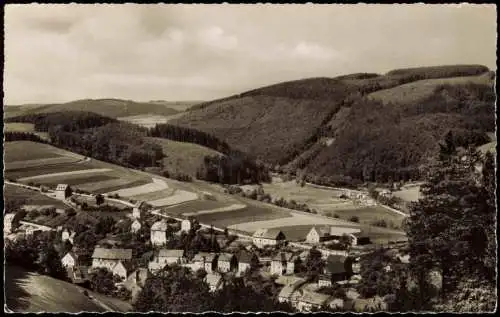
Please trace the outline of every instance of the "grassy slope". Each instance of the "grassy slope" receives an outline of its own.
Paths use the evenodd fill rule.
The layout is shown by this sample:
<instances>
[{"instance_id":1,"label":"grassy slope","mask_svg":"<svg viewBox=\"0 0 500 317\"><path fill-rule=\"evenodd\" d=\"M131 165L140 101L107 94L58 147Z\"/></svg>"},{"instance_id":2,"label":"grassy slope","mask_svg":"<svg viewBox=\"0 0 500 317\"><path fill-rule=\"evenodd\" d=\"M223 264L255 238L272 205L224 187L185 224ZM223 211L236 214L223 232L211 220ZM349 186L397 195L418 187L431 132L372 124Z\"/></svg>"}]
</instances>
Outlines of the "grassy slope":
<instances>
[{"instance_id":1,"label":"grassy slope","mask_svg":"<svg viewBox=\"0 0 500 317\"><path fill-rule=\"evenodd\" d=\"M34 191L17 186L6 184L4 184L3 194L4 196L4 200L8 201L10 199L23 199L27 205L53 205L57 208L66 208L67 206L60 201L46 196L36 191Z\"/></svg>"},{"instance_id":2,"label":"grassy slope","mask_svg":"<svg viewBox=\"0 0 500 317\"><path fill-rule=\"evenodd\" d=\"M97 300L93 300L83 295L83 288L72 284L49 277L26 271L20 268L6 267L5 277L6 305L10 310L17 312L65 312L69 313L90 312L103 312L108 311L125 312L131 310L131 305L125 302L88 291L89 294Z\"/></svg>"},{"instance_id":3,"label":"grassy slope","mask_svg":"<svg viewBox=\"0 0 500 317\"><path fill-rule=\"evenodd\" d=\"M33 107L15 106L15 110L8 111L8 117L18 115L32 113L40 113L64 111L72 110L87 111L97 113L101 115L115 118L145 114L153 114L167 116L178 113L179 111L168 107L168 103L160 103L138 102L115 99L97 99L95 100L90 99L86 100L80 100L59 104L49 104ZM12 106L6 107L11 109Z\"/></svg>"},{"instance_id":4,"label":"grassy slope","mask_svg":"<svg viewBox=\"0 0 500 317\"><path fill-rule=\"evenodd\" d=\"M316 129L326 122L335 130L341 130L350 112L348 99L362 96L357 92L368 93L378 90L385 90L418 80L422 83L436 78L453 78L452 82L461 81L460 76L475 76L485 73L488 69L484 67L472 65L473 66L451 66L396 70L385 75L369 74L356 74L334 78L314 78L288 82L261 88L240 94L194 106L184 116L169 122L173 124L190 127L214 134L228 142L232 146L254 154L271 163L287 163L306 149L307 140L317 133ZM397 94L391 91L382 93L385 99ZM479 81L490 80L488 74ZM414 96L408 95L409 99L414 100ZM440 83L436 79L433 84ZM427 84L424 90L429 88ZM298 148L298 153L294 152Z\"/></svg>"},{"instance_id":5,"label":"grassy slope","mask_svg":"<svg viewBox=\"0 0 500 317\"><path fill-rule=\"evenodd\" d=\"M147 138L162 146L163 152L166 156L163 161L165 169L172 172L179 172L190 175L195 176L197 169L202 165L204 157L208 155L222 155L222 154L206 147L191 143L180 142L159 138Z\"/></svg>"}]
</instances>

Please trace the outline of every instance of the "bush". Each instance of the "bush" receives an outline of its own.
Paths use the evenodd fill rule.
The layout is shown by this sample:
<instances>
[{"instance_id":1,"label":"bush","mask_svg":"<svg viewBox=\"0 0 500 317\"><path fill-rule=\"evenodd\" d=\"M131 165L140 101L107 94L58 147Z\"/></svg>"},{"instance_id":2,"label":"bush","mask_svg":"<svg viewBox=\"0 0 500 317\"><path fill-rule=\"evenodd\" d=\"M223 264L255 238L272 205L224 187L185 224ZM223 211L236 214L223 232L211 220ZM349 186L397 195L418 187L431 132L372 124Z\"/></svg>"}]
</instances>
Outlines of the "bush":
<instances>
[{"instance_id":1,"label":"bush","mask_svg":"<svg viewBox=\"0 0 500 317\"><path fill-rule=\"evenodd\" d=\"M334 214L333 217L335 218L339 218L341 217L337 214Z\"/></svg>"},{"instance_id":2,"label":"bush","mask_svg":"<svg viewBox=\"0 0 500 317\"><path fill-rule=\"evenodd\" d=\"M383 219L378 219L380 220L376 220L371 223L374 226L380 227L387 228L388 226L385 220Z\"/></svg>"},{"instance_id":3,"label":"bush","mask_svg":"<svg viewBox=\"0 0 500 317\"><path fill-rule=\"evenodd\" d=\"M349 221L359 223L359 217L355 216L353 216L349 218Z\"/></svg>"}]
</instances>

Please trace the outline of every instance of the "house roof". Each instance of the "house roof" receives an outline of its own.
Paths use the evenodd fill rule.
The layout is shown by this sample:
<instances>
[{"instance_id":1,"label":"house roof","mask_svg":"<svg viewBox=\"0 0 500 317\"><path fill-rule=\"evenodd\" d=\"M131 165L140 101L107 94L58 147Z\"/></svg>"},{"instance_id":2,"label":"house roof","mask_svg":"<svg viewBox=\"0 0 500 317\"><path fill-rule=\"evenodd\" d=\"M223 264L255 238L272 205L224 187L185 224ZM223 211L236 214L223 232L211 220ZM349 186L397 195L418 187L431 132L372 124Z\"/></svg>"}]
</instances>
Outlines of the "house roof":
<instances>
[{"instance_id":1,"label":"house roof","mask_svg":"<svg viewBox=\"0 0 500 317\"><path fill-rule=\"evenodd\" d=\"M275 281L276 284L283 285L290 285L299 282L303 282L307 281L303 278L293 275L280 275Z\"/></svg>"},{"instance_id":2,"label":"house roof","mask_svg":"<svg viewBox=\"0 0 500 317\"><path fill-rule=\"evenodd\" d=\"M131 262L127 262L119 261L113 266L113 270L118 267L121 266L123 266L128 274L130 272L133 270L133 266Z\"/></svg>"},{"instance_id":3,"label":"house roof","mask_svg":"<svg viewBox=\"0 0 500 317\"><path fill-rule=\"evenodd\" d=\"M97 247L99 248L95 248L92 257L94 259L98 259L119 260L131 260L132 258L132 249L113 249L103 248Z\"/></svg>"},{"instance_id":4,"label":"house roof","mask_svg":"<svg viewBox=\"0 0 500 317\"><path fill-rule=\"evenodd\" d=\"M216 253L202 252L200 252L196 254L193 259L194 262L198 262L203 261L204 258L205 260L206 261L213 261L214 259L217 255Z\"/></svg>"},{"instance_id":5,"label":"house roof","mask_svg":"<svg viewBox=\"0 0 500 317\"><path fill-rule=\"evenodd\" d=\"M276 228L271 228L267 229L260 229L256 231L253 235L254 238L259 238L274 239L278 239L279 235L282 235L284 238L284 235L282 231Z\"/></svg>"},{"instance_id":6,"label":"house roof","mask_svg":"<svg viewBox=\"0 0 500 317\"><path fill-rule=\"evenodd\" d=\"M5 213L4 219L4 223L8 223L13 221L15 217L16 214L14 213L7 213L6 215Z\"/></svg>"},{"instance_id":7,"label":"house roof","mask_svg":"<svg viewBox=\"0 0 500 317\"><path fill-rule=\"evenodd\" d=\"M165 220L161 220L156 222L151 226L151 231L166 231L168 226L168 225Z\"/></svg>"},{"instance_id":8,"label":"house roof","mask_svg":"<svg viewBox=\"0 0 500 317\"><path fill-rule=\"evenodd\" d=\"M325 271L326 272L330 274L333 274L346 273L345 262L347 258L343 256L339 255L329 255L326 260Z\"/></svg>"},{"instance_id":9,"label":"house roof","mask_svg":"<svg viewBox=\"0 0 500 317\"><path fill-rule=\"evenodd\" d=\"M245 250L241 250L243 251L239 252L238 256L237 256L239 263L251 263L252 258L253 258L257 256L253 253L249 252Z\"/></svg>"},{"instance_id":10,"label":"house roof","mask_svg":"<svg viewBox=\"0 0 500 317\"><path fill-rule=\"evenodd\" d=\"M78 259L78 255L71 251L69 252L65 255L65 257L69 255L70 256L74 259L76 260Z\"/></svg>"},{"instance_id":11,"label":"house roof","mask_svg":"<svg viewBox=\"0 0 500 317\"><path fill-rule=\"evenodd\" d=\"M56 191L64 191L70 186L67 184L58 184L56 187Z\"/></svg>"},{"instance_id":12,"label":"house roof","mask_svg":"<svg viewBox=\"0 0 500 317\"><path fill-rule=\"evenodd\" d=\"M278 297L289 298L304 285L305 281L306 280L301 279L300 280L296 280L294 283L285 285L281 290Z\"/></svg>"},{"instance_id":13,"label":"house roof","mask_svg":"<svg viewBox=\"0 0 500 317\"><path fill-rule=\"evenodd\" d=\"M231 260L234 256L234 254L230 253L221 253L218 258L218 261L229 261L227 262L231 261Z\"/></svg>"},{"instance_id":14,"label":"house roof","mask_svg":"<svg viewBox=\"0 0 500 317\"><path fill-rule=\"evenodd\" d=\"M144 203L144 201L137 201L134 206L136 208L140 208Z\"/></svg>"},{"instance_id":15,"label":"house roof","mask_svg":"<svg viewBox=\"0 0 500 317\"><path fill-rule=\"evenodd\" d=\"M184 253L184 250L180 249L160 249L158 255L158 257L170 257L179 258L183 257Z\"/></svg>"},{"instance_id":16,"label":"house roof","mask_svg":"<svg viewBox=\"0 0 500 317\"><path fill-rule=\"evenodd\" d=\"M334 226L330 228L330 235L338 236L342 236L344 234L359 234L361 231L361 229L357 228L349 228L338 226Z\"/></svg>"},{"instance_id":17,"label":"house roof","mask_svg":"<svg viewBox=\"0 0 500 317\"><path fill-rule=\"evenodd\" d=\"M134 271L130 274L129 275L127 279L127 282L136 284L139 286L143 286L145 282L149 276L150 275L148 269L144 268L140 268ZM138 280L136 283L136 277L138 273Z\"/></svg>"},{"instance_id":18,"label":"house roof","mask_svg":"<svg viewBox=\"0 0 500 317\"><path fill-rule=\"evenodd\" d=\"M220 282L222 281L222 277L220 274L208 273L205 278L207 283L208 284L213 287L217 287Z\"/></svg>"},{"instance_id":19,"label":"house roof","mask_svg":"<svg viewBox=\"0 0 500 317\"><path fill-rule=\"evenodd\" d=\"M330 234L330 230L331 230L329 226L313 226L310 231L315 230L317 230L316 231L320 237L329 236Z\"/></svg>"}]
</instances>

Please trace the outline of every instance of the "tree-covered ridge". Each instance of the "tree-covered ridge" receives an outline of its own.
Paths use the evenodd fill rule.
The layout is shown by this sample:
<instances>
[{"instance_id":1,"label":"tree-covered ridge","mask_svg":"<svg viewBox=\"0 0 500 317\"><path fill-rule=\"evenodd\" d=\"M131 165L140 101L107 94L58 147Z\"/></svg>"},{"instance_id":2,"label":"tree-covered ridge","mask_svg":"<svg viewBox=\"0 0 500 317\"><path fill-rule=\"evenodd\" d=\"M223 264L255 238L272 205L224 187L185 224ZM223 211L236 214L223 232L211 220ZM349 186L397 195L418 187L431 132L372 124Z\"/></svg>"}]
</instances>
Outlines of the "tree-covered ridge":
<instances>
[{"instance_id":1,"label":"tree-covered ridge","mask_svg":"<svg viewBox=\"0 0 500 317\"><path fill-rule=\"evenodd\" d=\"M60 129L64 131L73 131L102 126L109 123L114 123L118 120L107 117L92 112L78 111L65 111L63 112L43 113L27 114L5 119L5 122L24 122L33 123L36 131L44 132L48 132L50 127L60 126Z\"/></svg>"}]
</instances>

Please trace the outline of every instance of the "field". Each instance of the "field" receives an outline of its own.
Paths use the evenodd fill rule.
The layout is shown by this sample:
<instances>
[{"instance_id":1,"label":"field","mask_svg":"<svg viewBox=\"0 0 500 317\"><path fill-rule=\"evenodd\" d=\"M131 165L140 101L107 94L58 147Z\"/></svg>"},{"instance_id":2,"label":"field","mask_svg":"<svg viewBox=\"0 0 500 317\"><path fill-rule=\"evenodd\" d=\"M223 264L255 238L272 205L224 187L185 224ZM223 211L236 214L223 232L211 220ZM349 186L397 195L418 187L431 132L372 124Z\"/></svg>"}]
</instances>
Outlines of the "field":
<instances>
[{"instance_id":1,"label":"field","mask_svg":"<svg viewBox=\"0 0 500 317\"><path fill-rule=\"evenodd\" d=\"M190 201L193 201L198 199L198 195L192 192L188 191L180 190L176 190L172 195L168 197L155 200L149 200L148 203L155 207L169 206L179 204Z\"/></svg>"},{"instance_id":2,"label":"field","mask_svg":"<svg viewBox=\"0 0 500 317\"><path fill-rule=\"evenodd\" d=\"M18 141L14 142L5 142L5 149L6 156L5 165L5 177L8 179L14 179L19 180L25 183L38 183L49 184L66 183L83 190L92 191L98 193L103 193L124 188L139 186L151 182L151 178L145 174L122 167L107 163L91 159L85 159L83 156L59 149L49 145L26 141Z\"/></svg>"},{"instance_id":3,"label":"field","mask_svg":"<svg viewBox=\"0 0 500 317\"><path fill-rule=\"evenodd\" d=\"M399 191L397 191L393 192L393 195L407 202L419 201L417 200L421 197L420 190L420 186L413 186L411 187L403 188Z\"/></svg>"},{"instance_id":4,"label":"field","mask_svg":"<svg viewBox=\"0 0 500 317\"><path fill-rule=\"evenodd\" d=\"M73 284L35 273L28 272L23 269L15 267L6 267L5 272L6 307L11 310L17 312L65 312L69 313L114 311L121 312L130 311L132 308L130 304L122 301L89 291L88 292L92 298L86 297L83 293L84 289Z\"/></svg>"},{"instance_id":5,"label":"field","mask_svg":"<svg viewBox=\"0 0 500 317\"><path fill-rule=\"evenodd\" d=\"M39 136L41 138L47 140L49 139L48 134L49 133L43 132L39 132L35 131L34 126L34 124L28 123L4 123L4 131L7 132L30 132L34 134Z\"/></svg>"},{"instance_id":6,"label":"field","mask_svg":"<svg viewBox=\"0 0 500 317\"><path fill-rule=\"evenodd\" d=\"M478 84L491 85L492 82L488 74L483 74L485 75L462 77L458 77L434 79L421 80L391 88L377 91L367 95L371 98L379 100L385 103L405 104L423 99L431 95L436 87L445 84L450 84L454 85L472 83Z\"/></svg>"},{"instance_id":7,"label":"field","mask_svg":"<svg viewBox=\"0 0 500 317\"><path fill-rule=\"evenodd\" d=\"M67 206L60 201L55 199L53 199L44 195L39 192L31 190L8 184L4 184L4 191L3 189L4 198L7 202L10 199L20 199L24 200L26 205L39 205L41 206L52 205L57 208L66 208Z\"/></svg>"},{"instance_id":8,"label":"field","mask_svg":"<svg viewBox=\"0 0 500 317\"><path fill-rule=\"evenodd\" d=\"M164 166L168 171L176 173L180 172L188 175L195 176L198 168L202 165L204 157L208 155L222 155L222 154L206 147L191 143L180 142L159 138L148 138L149 140L154 142L161 146L166 157L163 161Z\"/></svg>"},{"instance_id":9,"label":"field","mask_svg":"<svg viewBox=\"0 0 500 317\"><path fill-rule=\"evenodd\" d=\"M497 143L496 140L491 142L490 142L479 147L478 146L478 151L484 154L485 153L489 151L490 152L494 154L496 153L496 147Z\"/></svg>"},{"instance_id":10,"label":"field","mask_svg":"<svg viewBox=\"0 0 500 317\"><path fill-rule=\"evenodd\" d=\"M384 219L388 224L391 223L400 227L402 222L405 217L389 210L381 206L368 206L355 209L338 209L333 212L343 219L348 219L354 216L356 216L360 219L360 223L370 224L374 221Z\"/></svg>"}]
</instances>

